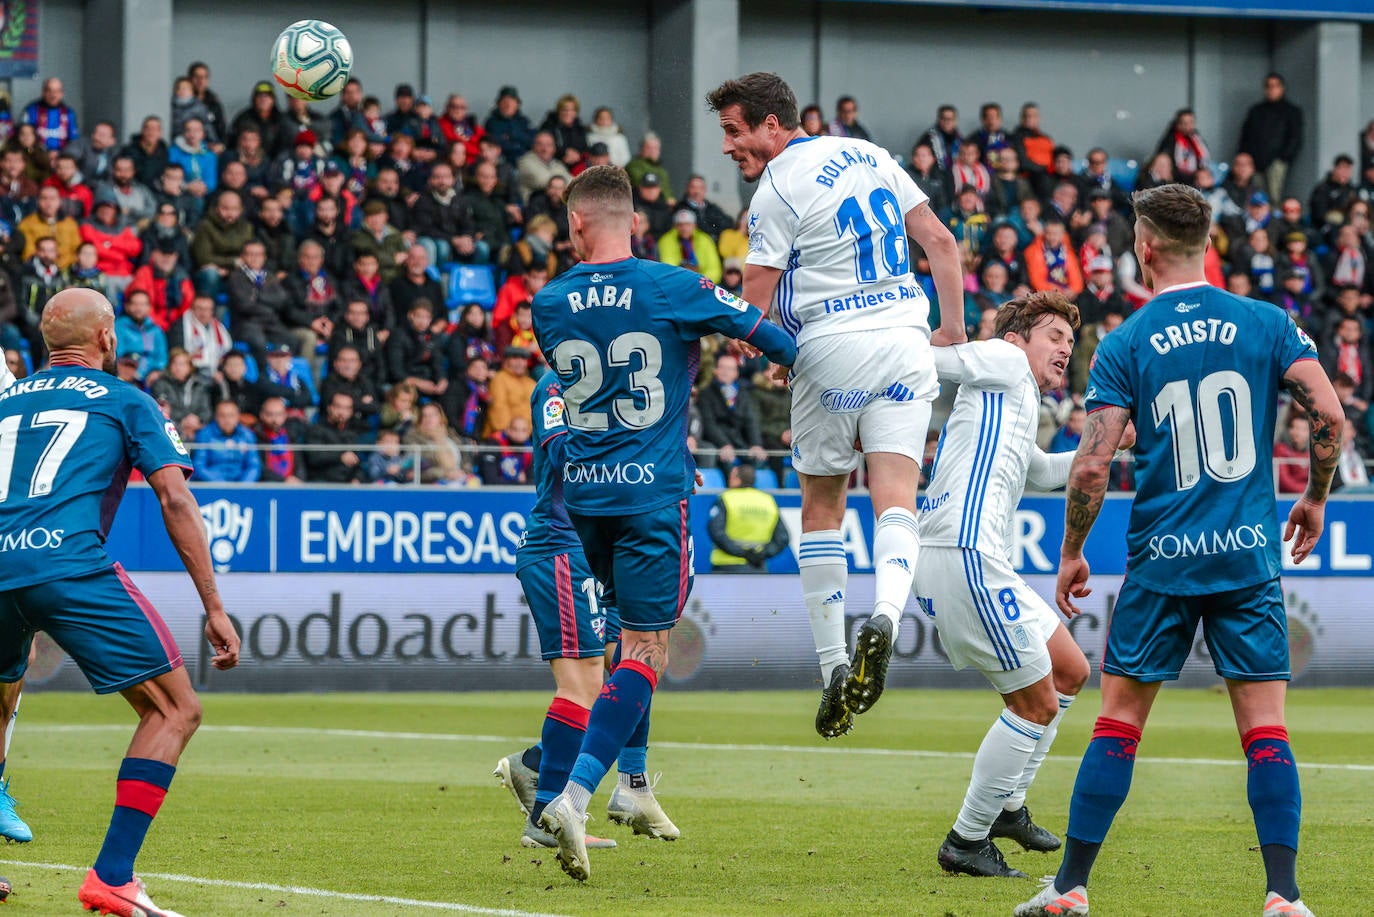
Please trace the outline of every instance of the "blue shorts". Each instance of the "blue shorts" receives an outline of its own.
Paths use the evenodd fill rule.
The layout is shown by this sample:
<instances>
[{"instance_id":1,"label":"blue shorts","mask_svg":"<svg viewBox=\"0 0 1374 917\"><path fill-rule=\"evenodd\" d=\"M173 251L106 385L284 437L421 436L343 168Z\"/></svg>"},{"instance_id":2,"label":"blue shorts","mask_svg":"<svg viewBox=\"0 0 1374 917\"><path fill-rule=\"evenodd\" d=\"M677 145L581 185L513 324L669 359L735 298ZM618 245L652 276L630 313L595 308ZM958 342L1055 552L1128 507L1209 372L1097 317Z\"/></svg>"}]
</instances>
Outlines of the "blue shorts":
<instances>
[{"instance_id":1,"label":"blue shorts","mask_svg":"<svg viewBox=\"0 0 1374 917\"><path fill-rule=\"evenodd\" d=\"M1243 681L1289 680L1290 674L1286 613L1280 579L1224 592L1202 595L1176 596L1157 593L1135 585L1128 577L1123 584L1109 627L1101 671L1145 682L1176 680L1193 646L1199 621L1217 674L1224 678Z\"/></svg>"},{"instance_id":2,"label":"blue shorts","mask_svg":"<svg viewBox=\"0 0 1374 917\"><path fill-rule=\"evenodd\" d=\"M537 630L543 659L571 658L576 659L602 656L606 642L618 642L620 626L616 610L602 602L603 587L593 576L580 550L540 559L519 567L516 572Z\"/></svg>"},{"instance_id":3,"label":"blue shorts","mask_svg":"<svg viewBox=\"0 0 1374 917\"><path fill-rule=\"evenodd\" d=\"M111 694L168 672L183 665L181 653L163 619L118 563L111 567L83 577L66 579L0 592L0 682L13 683L25 675L34 631L43 630L74 659L97 694Z\"/></svg>"},{"instance_id":4,"label":"blue shorts","mask_svg":"<svg viewBox=\"0 0 1374 917\"><path fill-rule=\"evenodd\" d=\"M672 628L683 610L691 589L693 577L693 551L688 500L684 499L659 509L645 513L620 516L588 516L569 512L581 540L591 572L606 588L607 601L616 605L622 628L639 631L658 631Z\"/></svg>"}]
</instances>

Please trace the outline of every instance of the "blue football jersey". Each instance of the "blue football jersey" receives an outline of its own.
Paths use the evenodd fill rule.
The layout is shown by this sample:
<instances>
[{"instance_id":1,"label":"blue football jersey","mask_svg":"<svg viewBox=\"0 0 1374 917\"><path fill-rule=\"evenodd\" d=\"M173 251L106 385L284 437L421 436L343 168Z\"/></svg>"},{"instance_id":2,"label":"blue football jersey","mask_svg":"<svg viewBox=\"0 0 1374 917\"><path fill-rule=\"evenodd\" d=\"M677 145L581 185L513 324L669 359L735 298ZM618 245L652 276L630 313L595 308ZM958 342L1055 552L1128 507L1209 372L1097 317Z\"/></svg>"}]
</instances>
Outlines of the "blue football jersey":
<instances>
[{"instance_id":1,"label":"blue football jersey","mask_svg":"<svg viewBox=\"0 0 1374 917\"><path fill-rule=\"evenodd\" d=\"M0 591L86 575L111 565L103 543L134 467L146 477L166 466L178 466L189 476L192 464L173 424L166 420L152 397L104 372L82 367L63 366L36 373L0 393Z\"/></svg>"},{"instance_id":2,"label":"blue football jersey","mask_svg":"<svg viewBox=\"0 0 1374 917\"><path fill-rule=\"evenodd\" d=\"M526 520L526 526L517 551L517 568L559 554L582 551L581 543L568 515L563 496L562 462L568 429L565 420L565 406L561 387L554 374L548 373L536 386L531 396L533 469L536 493L536 501Z\"/></svg>"},{"instance_id":3,"label":"blue football jersey","mask_svg":"<svg viewBox=\"0 0 1374 917\"><path fill-rule=\"evenodd\" d=\"M694 469L686 444L689 403L699 357L699 338L714 331L752 343L773 361L790 367L797 352L788 334L765 320L761 312L700 275L675 266L629 258L610 263L581 263L547 284L533 299L534 331L563 387L564 419L570 430L561 471L567 507L586 516L649 512L683 499L692 492Z\"/></svg>"},{"instance_id":4,"label":"blue football jersey","mask_svg":"<svg viewBox=\"0 0 1374 917\"><path fill-rule=\"evenodd\" d=\"M1100 343L1093 360L1086 399L1088 411L1114 405L1129 409L1136 426L1136 492L1128 532L1128 576L1151 591L1176 595L1197 595L1239 588L1273 579L1280 574L1281 532L1278 528L1271 445L1282 378L1294 361L1317 358L1313 342L1278 307L1201 284L1175 287L1160 293Z\"/></svg>"}]
</instances>

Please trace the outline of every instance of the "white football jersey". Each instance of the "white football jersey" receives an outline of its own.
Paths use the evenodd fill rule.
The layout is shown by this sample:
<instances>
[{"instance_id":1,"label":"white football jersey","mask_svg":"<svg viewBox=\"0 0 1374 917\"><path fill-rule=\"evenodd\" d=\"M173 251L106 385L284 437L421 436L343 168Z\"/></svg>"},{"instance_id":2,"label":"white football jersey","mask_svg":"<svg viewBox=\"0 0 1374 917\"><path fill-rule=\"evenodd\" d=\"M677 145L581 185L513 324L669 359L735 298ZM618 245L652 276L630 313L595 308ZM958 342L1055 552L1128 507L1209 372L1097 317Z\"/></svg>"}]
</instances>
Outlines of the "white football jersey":
<instances>
[{"instance_id":1,"label":"white football jersey","mask_svg":"<svg viewBox=\"0 0 1374 917\"><path fill-rule=\"evenodd\" d=\"M1074 452L1047 454L1036 445L1041 395L1023 350L999 339L933 348L939 380L960 383L953 408L939 440L933 474L920 510L919 531L922 544L962 547L1000 558L1009 558L1015 510L1027 485L1039 490L1051 490L1066 485Z\"/></svg>"},{"instance_id":2,"label":"white football jersey","mask_svg":"<svg viewBox=\"0 0 1374 917\"><path fill-rule=\"evenodd\" d=\"M0 360L0 391L6 390L17 381L15 377L3 360Z\"/></svg>"},{"instance_id":3,"label":"white football jersey","mask_svg":"<svg viewBox=\"0 0 1374 917\"><path fill-rule=\"evenodd\" d=\"M929 301L911 273L911 255L904 223L905 214L929 199L885 150L864 140L824 136L794 140L766 167L750 205L748 262L784 271L773 297L774 319L801 344L818 335L909 326L928 328Z\"/></svg>"}]
</instances>

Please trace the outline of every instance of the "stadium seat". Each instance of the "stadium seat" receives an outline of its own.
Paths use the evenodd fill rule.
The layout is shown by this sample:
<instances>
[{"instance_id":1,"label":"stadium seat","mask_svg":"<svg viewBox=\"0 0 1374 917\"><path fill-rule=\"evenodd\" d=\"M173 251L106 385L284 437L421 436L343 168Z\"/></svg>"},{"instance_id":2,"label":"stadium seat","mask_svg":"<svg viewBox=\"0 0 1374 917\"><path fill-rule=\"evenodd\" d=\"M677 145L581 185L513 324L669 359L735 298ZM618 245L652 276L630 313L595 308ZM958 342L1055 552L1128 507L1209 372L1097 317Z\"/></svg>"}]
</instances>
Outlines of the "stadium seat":
<instances>
[{"instance_id":1,"label":"stadium seat","mask_svg":"<svg viewBox=\"0 0 1374 917\"><path fill-rule=\"evenodd\" d=\"M246 364L245 381L249 383L253 383L257 381L258 375L258 369L256 360L253 357L247 344L241 341L234 342L234 349L244 354Z\"/></svg>"},{"instance_id":2,"label":"stadium seat","mask_svg":"<svg viewBox=\"0 0 1374 917\"><path fill-rule=\"evenodd\" d=\"M789 468L784 475L783 486L786 489L799 489L799 474L794 470Z\"/></svg>"},{"instance_id":3,"label":"stadium seat","mask_svg":"<svg viewBox=\"0 0 1374 917\"><path fill-rule=\"evenodd\" d=\"M702 489L713 490L722 490L726 488L726 481L723 472L718 468L699 468L703 481Z\"/></svg>"},{"instance_id":4,"label":"stadium seat","mask_svg":"<svg viewBox=\"0 0 1374 917\"><path fill-rule=\"evenodd\" d=\"M475 302L490 311L495 305L497 294L494 278L491 269L485 266L477 266L457 264L447 264L444 269L449 277L445 305L450 309Z\"/></svg>"},{"instance_id":5,"label":"stadium seat","mask_svg":"<svg viewBox=\"0 0 1374 917\"><path fill-rule=\"evenodd\" d=\"M319 400L318 389L315 382L309 360L304 357L298 356L292 358L292 369L304 379L313 403L318 404Z\"/></svg>"},{"instance_id":6,"label":"stadium seat","mask_svg":"<svg viewBox=\"0 0 1374 917\"><path fill-rule=\"evenodd\" d=\"M755 487L762 490L771 490L778 489L779 483L776 473L770 468L766 467L760 467L756 469L755 478Z\"/></svg>"}]
</instances>

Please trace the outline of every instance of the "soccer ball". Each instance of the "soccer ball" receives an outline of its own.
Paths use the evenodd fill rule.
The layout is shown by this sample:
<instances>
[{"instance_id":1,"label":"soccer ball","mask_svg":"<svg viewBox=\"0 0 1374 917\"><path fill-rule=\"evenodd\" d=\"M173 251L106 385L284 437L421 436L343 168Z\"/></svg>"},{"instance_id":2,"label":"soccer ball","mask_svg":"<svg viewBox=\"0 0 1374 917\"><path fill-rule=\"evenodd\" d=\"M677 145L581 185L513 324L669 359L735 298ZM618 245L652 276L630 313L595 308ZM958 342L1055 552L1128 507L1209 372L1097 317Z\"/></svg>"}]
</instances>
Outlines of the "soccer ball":
<instances>
[{"instance_id":1,"label":"soccer ball","mask_svg":"<svg viewBox=\"0 0 1374 917\"><path fill-rule=\"evenodd\" d=\"M338 94L347 82L352 64L351 46L345 35L329 23L314 19L298 21L285 29L274 42L271 65L274 78L289 96L310 101L321 101Z\"/></svg>"}]
</instances>

